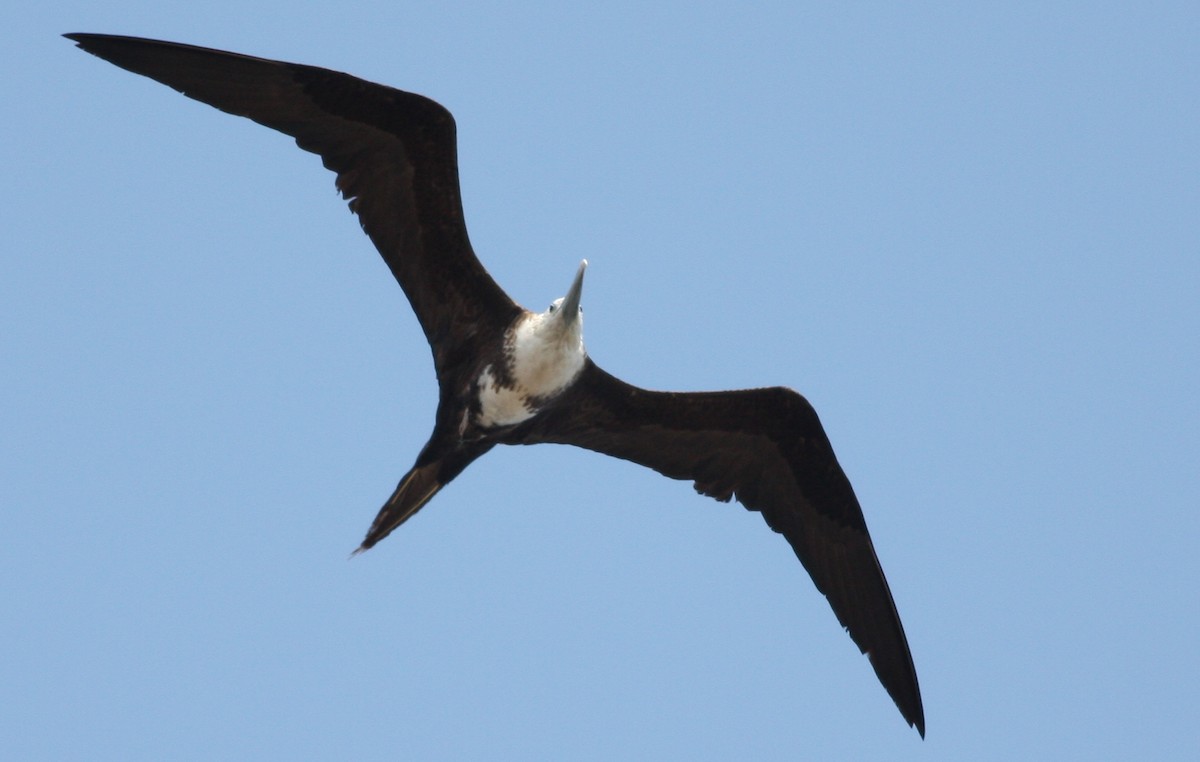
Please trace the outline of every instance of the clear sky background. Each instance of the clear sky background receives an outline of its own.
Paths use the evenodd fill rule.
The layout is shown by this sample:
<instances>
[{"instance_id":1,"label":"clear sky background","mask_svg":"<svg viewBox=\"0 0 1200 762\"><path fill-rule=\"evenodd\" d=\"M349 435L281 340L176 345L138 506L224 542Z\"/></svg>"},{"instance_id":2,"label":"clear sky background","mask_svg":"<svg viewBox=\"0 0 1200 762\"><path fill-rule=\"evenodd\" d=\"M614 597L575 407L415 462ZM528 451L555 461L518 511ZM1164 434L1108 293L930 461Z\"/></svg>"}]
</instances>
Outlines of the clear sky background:
<instances>
[{"instance_id":1,"label":"clear sky background","mask_svg":"<svg viewBox=\"0 0 1200 762\"><path fill-rule=\"evenodd\" d=\"M117 2L26 4L0 27L3 245L0 274L0 745L9 759L1175 759L1200 757L1200 404L1200 7L1195 2L858 4L605 3L595 10L564 10L561 3ZM437 394L428 349L403 295L333 189L333 176L281 134L223 114L78 51L61 32L113 32L171 39L334 68L436 98L458 118L462 183L472 240L485 265L519 302L540 309L565 291L580 259L588 258L586 344L601 366L644 387L692 390L786 384L814 403L860 498L911 643L924 695L928 740L909 729L785 543L754 514L696 496L689 485L580 450L550 447L494 450L370 554L346 560L430 431Z\"/></svg>"}]
</instances>

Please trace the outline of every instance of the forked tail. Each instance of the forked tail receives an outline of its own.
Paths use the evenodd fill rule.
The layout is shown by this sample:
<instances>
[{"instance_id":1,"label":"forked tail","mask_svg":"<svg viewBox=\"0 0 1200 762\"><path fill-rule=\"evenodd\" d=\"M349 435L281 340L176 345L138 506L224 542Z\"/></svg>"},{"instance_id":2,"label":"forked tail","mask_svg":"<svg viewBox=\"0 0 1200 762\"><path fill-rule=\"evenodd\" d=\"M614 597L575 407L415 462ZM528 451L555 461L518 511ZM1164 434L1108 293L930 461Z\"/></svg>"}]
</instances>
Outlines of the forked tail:
<instances>
[{"instance_id":1,"label":"forked tail","mask_svg":"<svg viewBox=\"0 0 1200 762\"><path fill-rule=\"evenodd\" d=\"M439 474L442 464L440 460L421 466L416 466L403 477L391 497L381 508L360 547L354 551L354 556L372 547L422 508L444 485Z\"/></svg>"}]
</instances>

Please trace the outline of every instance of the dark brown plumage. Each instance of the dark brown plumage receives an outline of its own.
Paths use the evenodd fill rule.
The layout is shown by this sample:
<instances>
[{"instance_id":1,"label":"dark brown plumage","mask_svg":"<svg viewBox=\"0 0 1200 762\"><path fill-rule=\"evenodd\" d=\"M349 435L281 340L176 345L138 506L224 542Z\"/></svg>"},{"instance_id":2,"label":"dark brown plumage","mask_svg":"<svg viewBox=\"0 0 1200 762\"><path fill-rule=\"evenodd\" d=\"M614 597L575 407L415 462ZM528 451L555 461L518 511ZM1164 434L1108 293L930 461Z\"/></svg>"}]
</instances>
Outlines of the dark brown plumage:
<instances>
[{"instance_id":1,"label":"dark brown plumage","mask_svg":"<svg viewBox=\"0 0 1200 762\"><path fill-rule=\"evenodd\" d=\"M529 402L530 416L515 423L491 426L481 414L482 374L493 368L507 389L516 383L507 373L513 330L529 315L492 280L474 254L468 240L459 191L454 120L447 110L429 99L327 70L173 43L107 35L68 34L81 48L124 68L166 84L188 96L292 136L300 147L320 156L411 303L433 352L440 393L434 433L367 533L360 550L371 547L415 513L474 460L498 444L562 443L574 445L644 465L670 478L693 481L697 491L723 501L734 499L762 514L770 527L784 536L859 648L868 654L878 676L908 722L924 736L924 717L917 679L905 635L856 498L813 408L796 392L780 387L740 391L680 393L646 391L618 380L584 357L582 369L564 389Z\"/></svg>"}]
</instances>

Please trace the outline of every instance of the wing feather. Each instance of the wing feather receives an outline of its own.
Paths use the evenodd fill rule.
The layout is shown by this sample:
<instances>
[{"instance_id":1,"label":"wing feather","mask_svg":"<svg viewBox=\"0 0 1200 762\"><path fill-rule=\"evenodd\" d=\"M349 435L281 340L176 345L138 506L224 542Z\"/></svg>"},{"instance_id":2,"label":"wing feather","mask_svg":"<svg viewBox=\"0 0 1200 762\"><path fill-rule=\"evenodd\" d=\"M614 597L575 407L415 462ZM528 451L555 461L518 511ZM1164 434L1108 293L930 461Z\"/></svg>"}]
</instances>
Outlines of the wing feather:
<instances>
[{"instance_id":1,"label":"wing feather","mask_svg":"<svg viewBox=\"0 0 1200 762\"><path fill-rule=\"evenodd\" d=\"M575 445L644 465L670 478L693 481L697 492L725 501L735 498L747 508L761 513L771 529L783 535L860 650L868 655L879 679L907 721L924 735L924 717L918 682L907 639L858 502L813 408L800 394L784 388L698 393L653 392L630 386L588 361L580 380L553 406L517 435L525 442L551 442Z\"/></svg>"},{"instance_id":2,"label":"wing feather","mask_svg":"<svg viewBox=\"0 0 1200 762\"><path fill-rule=\"evenodd\" d=\"M336 184L406 294L431 345L439 374L449 365L472 355L478 342L495 337L478 335L478 327L507 326L520 309L483 269L468 241L459 188L455 124L452 115L442 106L427 98L324 69L175 43L111 35L68 34L79 47L114 64L167 85L188 96L232 114L248 118L293 137L302 149L320 155L325 166L337 174Z\"/></svg>"}]
</instances>

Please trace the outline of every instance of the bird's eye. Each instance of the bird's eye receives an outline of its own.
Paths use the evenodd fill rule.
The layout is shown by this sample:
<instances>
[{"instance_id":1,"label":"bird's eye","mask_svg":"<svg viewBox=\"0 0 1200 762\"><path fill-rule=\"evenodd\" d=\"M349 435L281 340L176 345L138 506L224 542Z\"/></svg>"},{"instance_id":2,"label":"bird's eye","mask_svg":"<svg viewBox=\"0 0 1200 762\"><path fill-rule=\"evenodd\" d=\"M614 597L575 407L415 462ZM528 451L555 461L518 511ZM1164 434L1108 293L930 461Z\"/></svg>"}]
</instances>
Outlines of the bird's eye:
<instances>
[{"instance_id":1,"label":"bird's eye","mask_svg":"<svg viewBox=\"0 0 1200 762\"><path fill-rule=\"evenodd\" d=\"M549 306L549 313L553 313L557 311L557 305L553 303Z\"/></svg>"}]
</instances>

